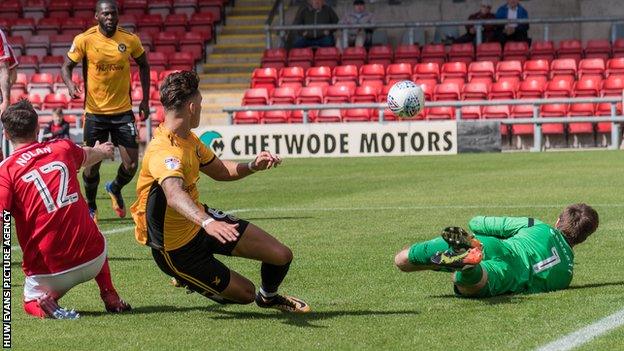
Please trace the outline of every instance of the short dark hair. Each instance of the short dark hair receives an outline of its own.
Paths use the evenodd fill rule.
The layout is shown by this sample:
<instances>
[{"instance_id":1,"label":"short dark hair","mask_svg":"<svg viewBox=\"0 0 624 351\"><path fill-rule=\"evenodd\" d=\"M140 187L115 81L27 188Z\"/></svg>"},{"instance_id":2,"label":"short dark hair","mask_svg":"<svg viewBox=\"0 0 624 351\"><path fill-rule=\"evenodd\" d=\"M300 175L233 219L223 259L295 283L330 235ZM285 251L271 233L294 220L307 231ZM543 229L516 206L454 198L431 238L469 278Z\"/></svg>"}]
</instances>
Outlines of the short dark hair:
<instances>
[{"instance_id":1,"label":"short dark hair","mask_svg":"<svg viewBox=\"0 0 624 351\"><path fill-rule=\"evenodd\" d=\"M162 104L166 110L177 111L195 95L198 93L199 82L199 78L196 72L192 71L182 71L173 73L167 76L160 87L160 99Z\"/></svg>"},{"instance_id":2,"label":"short dark hair","mask_svg":"<svg viewBox=\"0 0 624 351\"><path fill-rule=\"evenodd\" d=\"M38 116L31 103L27 99L23 99L8 107L3 113L1 117L1 120L8 135L13 139L29 139L36 135L36 131L38 123Z\"/></svg>"},{"instance_id":3,"label":"short dark hair","mask_svg":"<svg viewBox=\"0 0 624 351\"><path fill-rule=\"evenodd\" d=\"M571 246L582 243L596 230L599 224L599 217L597 212L589 205L582 203L578 203L567 206L560 215L557 229L561 231L568 241Z\"/></svg>"},{"instance_id":4,"label":"short dark hair","mask_svg":"<svg viewBox=\"0 0 624 351\"><path fill-rule=\"evenodd\" d=\"M101 5L105 4L109 4L113 6L117 9L119 8L117 1L113 0L98 0L95 7L95 12L97 13L100 9Z\"/></svg>"}]
</instances>

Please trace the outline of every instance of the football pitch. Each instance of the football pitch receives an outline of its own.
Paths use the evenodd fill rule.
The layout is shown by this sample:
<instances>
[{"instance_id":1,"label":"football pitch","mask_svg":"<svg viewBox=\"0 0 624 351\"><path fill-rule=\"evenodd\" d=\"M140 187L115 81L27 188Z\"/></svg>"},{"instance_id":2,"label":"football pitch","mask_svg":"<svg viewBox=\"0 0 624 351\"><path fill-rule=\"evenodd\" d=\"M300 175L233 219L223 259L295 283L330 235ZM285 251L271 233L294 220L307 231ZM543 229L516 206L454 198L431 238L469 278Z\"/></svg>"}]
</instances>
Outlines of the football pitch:
<instances>
[{"instance_id":1,"label":"football pitch","mask_svg":"<svg viewBox=\"0 0 624 351\"><path fill-rule=\"evenodd\" d=\"M249 305L220 306L198 294L186 294L184 289L173 287L153 261L149 249L135 243L131 218L114 219L107 195L99 189L100 228L107 236L112 276L120 295L135 308L131 313L120 315L105 314L95 282L82 283L61 300L61 306L78 310L82 317L77 321L38 320L25 316L21 302L23 279L20 251L13 251L13 348L23 350L284 350L305 349L336 350L533 350L624 308L623 244L624 211L624 153L618 151L470 154L452 156L285 160L281 167L234 182L215 182L203 175L199 185L202 202L252 221L288 245L296 256L280 292L304 298L313 309L306 315L286 314ZM563 207L573 202L585 202L595 207L601 218L597 232L575 249L575 275L570 290L544 294L507 296L476 300L454 297L449 274L437 272L400 273L393 265L393 255L407 244L436 237L442 228L451 225L465 226L473 215L534 216L552 224ZM580 350L620 349L624 343L624 328L620 327L581 346ZM259 284L259 263L241 259L223 258L229 266ZM103 165L102 184L113 177L118 163ZM123 189L128 207L134 200L135 182Z\"/></svg>"}]
</instances>

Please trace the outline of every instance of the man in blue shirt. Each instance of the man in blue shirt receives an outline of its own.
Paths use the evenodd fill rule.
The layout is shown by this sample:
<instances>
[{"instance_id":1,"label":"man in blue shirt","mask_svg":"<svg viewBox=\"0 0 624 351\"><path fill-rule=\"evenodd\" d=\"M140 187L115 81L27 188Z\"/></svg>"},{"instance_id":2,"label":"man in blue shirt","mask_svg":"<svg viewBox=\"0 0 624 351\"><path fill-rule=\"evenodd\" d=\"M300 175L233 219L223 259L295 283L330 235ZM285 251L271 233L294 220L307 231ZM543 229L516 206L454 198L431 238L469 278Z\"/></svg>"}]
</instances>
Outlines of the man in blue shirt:
<instances>
[{"instance_id":1,"label":"man in blue shirt","mask_svg":"<svg viewBox=\"0 0 624 351\"><path fill-rule=\"evenodd\" d=\"M499 27L498 32L498 38L503 46L508 41L525 41L530 44L530 39L528 35L529 24L525 23L509 23L509 24ZM507 0L507 4L503 5L496 11L496 19L528 19L528 13L526 9L519 4L519 0Z\"/></svg>"}]
</instances>

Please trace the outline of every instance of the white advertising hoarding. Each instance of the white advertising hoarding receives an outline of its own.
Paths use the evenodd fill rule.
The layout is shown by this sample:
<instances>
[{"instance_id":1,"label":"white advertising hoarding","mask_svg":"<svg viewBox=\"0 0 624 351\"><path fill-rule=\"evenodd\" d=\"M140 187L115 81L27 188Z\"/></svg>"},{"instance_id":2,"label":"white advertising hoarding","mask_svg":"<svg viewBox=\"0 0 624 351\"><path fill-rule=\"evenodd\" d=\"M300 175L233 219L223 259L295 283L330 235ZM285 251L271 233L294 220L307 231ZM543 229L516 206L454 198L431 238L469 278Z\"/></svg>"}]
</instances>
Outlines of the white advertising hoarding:
<instances>
[{"instance_id":1,"label":"white advertising hoarding","mask_svg":"<svg viewBox=\"0 0 624 351\"><path fill-rule=\"evenodd\" d=\"M264 149L285 157L348 157L400 155L441 155L457 153L457 127L454 121L442 122L341 123L277 124L214 126L201 127L194 131L203 143L211 147L221 159L250 159Z\"/></svg>"}]
</instances>

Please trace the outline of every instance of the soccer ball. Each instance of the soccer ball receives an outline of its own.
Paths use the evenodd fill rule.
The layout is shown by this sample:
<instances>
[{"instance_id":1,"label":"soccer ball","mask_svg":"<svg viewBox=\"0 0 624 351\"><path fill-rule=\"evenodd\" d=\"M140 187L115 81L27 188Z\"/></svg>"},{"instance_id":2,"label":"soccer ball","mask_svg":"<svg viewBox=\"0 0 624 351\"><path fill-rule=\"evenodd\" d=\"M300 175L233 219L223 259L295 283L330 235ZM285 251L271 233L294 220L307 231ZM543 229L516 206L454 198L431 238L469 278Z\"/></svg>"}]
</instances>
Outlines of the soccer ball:
<instances>
[{"instance_id":1,"label":"soccer ball","mask_svg":"<svg viewBox=\"0 0 624 351\"><path fill-rule=\"evenodd\" d=\"M398 118L411 118L417 115L424 107L425 100L423 91L421 87L413 82L408 80L401 81L394 84L389 91L387 98L388 107Z\"/></svg>"}]
</instances>

